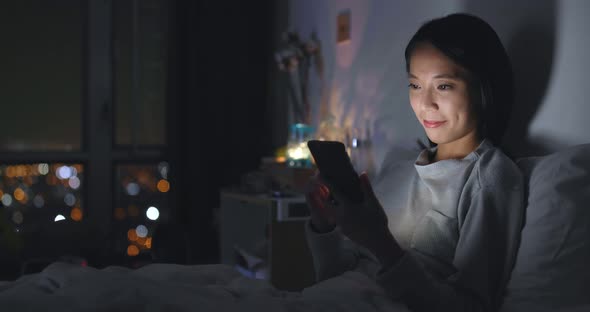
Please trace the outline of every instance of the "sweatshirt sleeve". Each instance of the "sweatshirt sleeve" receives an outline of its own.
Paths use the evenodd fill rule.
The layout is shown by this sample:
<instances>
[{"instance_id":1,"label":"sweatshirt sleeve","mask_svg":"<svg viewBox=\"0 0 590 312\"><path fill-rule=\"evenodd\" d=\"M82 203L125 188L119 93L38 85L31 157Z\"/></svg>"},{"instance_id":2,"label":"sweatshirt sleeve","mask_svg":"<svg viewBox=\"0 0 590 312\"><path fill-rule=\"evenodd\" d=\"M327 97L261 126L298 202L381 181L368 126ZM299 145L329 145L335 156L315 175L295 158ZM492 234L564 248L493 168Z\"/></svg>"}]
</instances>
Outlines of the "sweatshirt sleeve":
<instances>
[{"instance_id":1,"label":"sweatshirt sleeve","mask_svg":"<svg viewBox=\"0 0 590 312\"><path fill-rule=\"evenodd\" d=\"M454 273L445 278L435 276L425 269L420 258L429 256L413 250L406 252L400 261L388 268L382 268L377 275L377 281L390 295L392 299L401 301L408 305L412 311L495 311L499 308L505 287L514 263L519 243L524 211L522 188L516 187L482 187L466 199L459 208L459 236L452 263Z\"/></svg>"},{"instance_id":2,"label":"sweatshirt sleeve","mask_svg":"<svg viewBox=\"0 0 590 312\"><path fill-rule=\"evenodd\" d=\"M305 229L307 241L311 252L316 276L316 281L322 281L334 277L351 270L362 272L369 276L374 277L378 269L378 263L373 255L367 250L355 244L343 235L337 226L333 231L326 233L317 233L311 226L309 219L305 224Z\"/></svg>"}]
</instances>

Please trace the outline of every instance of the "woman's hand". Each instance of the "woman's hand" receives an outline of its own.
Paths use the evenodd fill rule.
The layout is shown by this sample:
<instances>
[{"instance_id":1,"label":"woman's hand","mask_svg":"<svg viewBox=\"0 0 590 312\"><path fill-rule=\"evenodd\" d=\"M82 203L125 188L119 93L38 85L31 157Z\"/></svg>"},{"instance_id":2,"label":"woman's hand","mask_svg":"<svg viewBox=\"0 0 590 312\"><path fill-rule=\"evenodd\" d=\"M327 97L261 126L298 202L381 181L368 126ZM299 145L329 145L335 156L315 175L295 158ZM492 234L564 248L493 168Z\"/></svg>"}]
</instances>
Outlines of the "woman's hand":
<instances>
[{"instance_id":1,"label":"woman's hand","mask_svg":"<svg viewBox=\"0 0 590 312\"><path fill-rule=\"evenodd\" d=\"M364 246L376 235L381 235L385 232L388 232L388 219L381 205L375 195L373 191L367 175L364 173L360 175L361 188L363 193L363 201L360 203L356 203L350 200L348 196L340 191L327 181L321 179L321 183L327 185L333 198L334 204L334 217L336 222L340 227L343 233L353 241Z\"/></svg>"},{"instance_id":2,"label":"woman's hand","mask_svg":"<svg viewBox=\"0 0 590 312\"><path fill-rule=\"evenodd\" d=\"M328 187L322 182L317 172L309 181L306 188L306 201L310 210L311 222L312 226L317 232L324 233L332 231L336 227L334 216L333 205Z\"/></svg>"},{"instance_id":3,"label":"woman's hand","mask_svg":"<svg viewBox=\"0 0 590 312\"><path fill-rule=\"evenodd\" d=\"M331 195L333 204L331 208L335 222L341 229L344 235L354 242L368 249L378 258L382 265L388 265L397 261L397 259L404 253L389 230L387 217L380 203L374 193L367 174L364 173L360 175L361 188L363 192L363 202L359 203L354 203L344 194L326 182L320 179L321 184L326 184L331 191Z\"/></svg>"}]
</instances>

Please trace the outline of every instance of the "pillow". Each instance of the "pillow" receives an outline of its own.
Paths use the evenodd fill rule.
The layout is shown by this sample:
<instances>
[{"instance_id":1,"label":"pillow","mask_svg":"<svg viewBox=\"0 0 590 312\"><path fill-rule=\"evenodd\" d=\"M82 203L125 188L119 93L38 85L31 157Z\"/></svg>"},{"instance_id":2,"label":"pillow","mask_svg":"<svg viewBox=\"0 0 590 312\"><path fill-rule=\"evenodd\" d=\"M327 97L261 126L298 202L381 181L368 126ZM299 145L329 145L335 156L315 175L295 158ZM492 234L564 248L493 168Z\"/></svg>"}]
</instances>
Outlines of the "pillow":
<instances>
[{"instance_id":1,"label":"pillow","mask_svg":"<svg viewBox=\"0 0 590 312\"><path fill-rule=\"evenodd\" d=\"M528 181L528 200L524 227L522 233L520 246L504 300L502 311L560 311L590 304L588 289L590 285L590 203L590 144L576 146L544 157L520 159L518 163Z\"/></svg>"}]
</instances>

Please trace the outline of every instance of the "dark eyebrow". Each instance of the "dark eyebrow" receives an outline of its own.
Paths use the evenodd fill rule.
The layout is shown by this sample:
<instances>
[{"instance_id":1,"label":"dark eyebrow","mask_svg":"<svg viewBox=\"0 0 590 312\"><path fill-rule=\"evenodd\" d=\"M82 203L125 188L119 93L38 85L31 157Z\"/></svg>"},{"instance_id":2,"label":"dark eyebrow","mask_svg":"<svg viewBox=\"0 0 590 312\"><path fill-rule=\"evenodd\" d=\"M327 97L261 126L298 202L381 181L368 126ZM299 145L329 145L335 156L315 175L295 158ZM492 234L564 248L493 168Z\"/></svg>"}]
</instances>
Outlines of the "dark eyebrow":
<instances>
[{"instance_id":1,"label":"dark eyebrow","mask_svg":"<svg viewBox=\"0 0 590 312\"><path fill-rule=\"evenodd\" d=\"M448 79L454 79L456 80L461 79L463 78L459 75L453 74L439 74L433 77L435 79L439 79L443 78ZM418 79L416 76L411 73L408 73L408 78L411 78Z\"/></svg>"},{"instance_id":2,"label":"dark eyebrow","mask_svg":"<svg viewBox=\"0 0 590 312\"><path fill-rule=\"evenodd\" d=\"M461 79L461 76L454 74L440 74L435 76L432 78L439 79L443 78L450 79Z\"/></svg>"}]
</instances>

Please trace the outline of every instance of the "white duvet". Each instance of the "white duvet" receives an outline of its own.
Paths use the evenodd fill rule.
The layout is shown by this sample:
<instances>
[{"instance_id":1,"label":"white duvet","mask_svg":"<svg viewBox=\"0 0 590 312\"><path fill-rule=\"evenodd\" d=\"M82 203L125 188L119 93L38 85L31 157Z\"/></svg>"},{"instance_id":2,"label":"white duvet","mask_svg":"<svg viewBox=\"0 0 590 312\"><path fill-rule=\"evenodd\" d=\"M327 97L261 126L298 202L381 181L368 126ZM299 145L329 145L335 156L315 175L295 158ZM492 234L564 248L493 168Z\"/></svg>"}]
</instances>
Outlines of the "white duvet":
<instances>
[{"instance_id":1,"label":"white duvet","mask_svg":"<svg viewBox=\"0 0 590 312\"><path fill-rule=\"evenodd\" d=\"M26 276L14 282L0 282L0 308L1 312L14 311L192 311L306 311L408 311L403 307L388 300L382 290L367 277L360 273L350 272L307 288L301 292L291 292L279 291L265 281L249 279L242 276L229 266L221 265L189 266L162 264L154 264L135 270L118 267L111 267L101 270L76 266L64 263L54 263L40 273Z\"/></svg>"}]
</instances>

